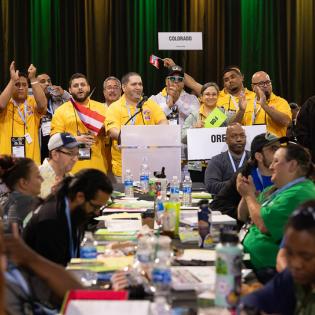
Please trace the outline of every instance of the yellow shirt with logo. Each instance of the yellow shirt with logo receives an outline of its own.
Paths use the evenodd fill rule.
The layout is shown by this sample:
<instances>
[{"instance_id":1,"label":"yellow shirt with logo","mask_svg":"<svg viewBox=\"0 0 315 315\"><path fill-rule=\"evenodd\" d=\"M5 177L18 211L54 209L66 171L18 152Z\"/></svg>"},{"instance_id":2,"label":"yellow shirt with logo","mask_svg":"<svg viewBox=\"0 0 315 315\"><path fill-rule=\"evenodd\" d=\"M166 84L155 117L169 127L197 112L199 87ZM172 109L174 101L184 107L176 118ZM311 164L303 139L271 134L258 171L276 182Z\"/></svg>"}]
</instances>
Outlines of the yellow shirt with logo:
<instances>
[{"instance_id":1,"label":"yellow shirt with logo","mask_svg":"<svg viewBox=\"0 0 315 315\"><path fill-rule=\"evenodd\" d=\"M39 133L40 119L44 113L41 114L37 112L35 98L32 96L28 96L25 102L19 105L20 112L23 118L25 112L24 110L24 106L27 106L26 115L26 126L19 114L18 107L14 105L13 99L11 99L4 110L0 112L0 154L12 155L11 141L11 137L24 137L27 132L30 136L33 142L29 143L25 140L25 156L32 159L39 165L41 164L40 155L39 137Z\"/></svg>"},{"instance_id":2,"label":"yellow shirt with logo","mask_svg":"<svg viewBox=\"0 0 315 315\"><path fill-rule=\"evenodd\" d=\"M79 117L70 100L59 107L55 112L52 119L51 126L51 135L60 132L68 132L74 136L78 136L80 134L87 134L88 130L82 122ZM81 160L77 161L71 171L71 173L75 173L83 169L87 168L91 168L98 169L106 173L108 168L107 161L105 154L105 130L102 129L96 138L95 137L96 142L91 147L91 160ZM101 103L91 100L90 99L87 107L96 112L106 117L107 108Z\"/></svg>"},{"instance_id":3,"label":"yellow shirt with logo","mask_svg":"<svg viewBox=\"0 0 315 315\"><path fill-rule=\"evenodd\" d=\"M238 110L239 97L233 96L230 94L225 92L224 89L220 91L217 102L217 107L223 107L226 113L228 111L236 113ZM255 93L245 88L245 95L247 102L255 98Z\"/></svg>"},{"instance_id":4,"label":"yellow shirt with logo","mask_svg":"<svg viewBox=\"0 0 315 315\"><path fill-rule=\"evenodd\" d=\"M130 113L126 104L126 99L124 94L119 100L111 104L107 112L106 123L106 127L107 133L111 128L116 128L120 130L122 125L124 125L137 109L134 107L129 107ZM154 125L158 124L161 120L166 120L166 116L160 106L152 100L150 99L143 104L143 114L144 124L140 113L135 118L134 125ZM122 176L122 171L121 152L119 148L116 140L113 140L112 145L111 151L112 155L112 171L115 176ZM132 122L129 122L128 125L132 125Z\"/></svg>"},{"instance_id":5,"label":"yellow shirt with logo","mask_svg":"<svg viewBox=\"0 0 315 315\"><path fill-rule=\"evenodd\" d=\"M255 99L248 101L242 123L243 125L248 126L253 125L266 124L267 133L268 132L280 137L286 136L287 127L281 126L272 120L270 116L266 113L257 100L255 103ZM268 102L267 101L267 105L274 108L280 112L287 115L292 120L292 115L290 107L286 100L272 93Z\"/></svg>"}]
</instances>

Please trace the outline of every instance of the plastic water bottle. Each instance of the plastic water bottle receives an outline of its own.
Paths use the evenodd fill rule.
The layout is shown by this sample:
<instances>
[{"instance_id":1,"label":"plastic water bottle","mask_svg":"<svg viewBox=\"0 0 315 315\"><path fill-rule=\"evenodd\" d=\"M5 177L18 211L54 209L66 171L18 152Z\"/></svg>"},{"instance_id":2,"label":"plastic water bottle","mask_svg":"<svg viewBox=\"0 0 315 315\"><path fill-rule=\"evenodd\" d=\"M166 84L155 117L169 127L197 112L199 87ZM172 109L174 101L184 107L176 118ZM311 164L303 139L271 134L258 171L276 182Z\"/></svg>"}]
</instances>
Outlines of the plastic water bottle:
<instances>
[{"instance_id":1,"label":"plastic water bottle","mask_svg":"<svg viewBox=\"0 0 315 315\"><path fill-rule=\"evenodd\" d=\"M156 257L152 271L151 277L154 290L154 308L152 311L153 314L161 314L166 315L171 314L170 307L167 300L170 292L172 278L171 277L171 271L170 267L171 261L171 252L170 248L171 240L168 236L160 236L157 240L155 250L155 255Z\"/></svg>"},{"instance_id":2,"label":"plastic water bottle","mask_svg":"<svg viewBox=\"0 0 315 315\"><path fill-rule=\"evenodd\" d=\"M149 169L146 156L143 159L143 163L141 164L140 171L140 186L143 193L148 193L149 189Z\"/></svg>"},{"instance_id":3,"label":"plastic water bottle","mask_svg":"<svg viewBox=\"0 0 315 315\"><path fill-rule=\"evenodd\" d=\"M124 183L125 193L125 197L129 197L130 198L134 197L133 179L133 177L131 171L128 169L127 168L125 175Z\"/></svg>"},{"instance_id":4,"label":"plastic water bottle","mask_svg":"<svg viewBox=\"0 0 315 315\"><path fill-rule=\"evenodd\" d=\"M158 225L162 225L162 217L164 213L165 209L164 202L165 204L166 198L166 193L163 191L159 191L156 198L155 203L155 219L158 224Z\"/></svg>"},{"instance_id":5,"label":"plastic water bottle","mask_svg":"<svg viewBox=\"0 0 315 315\"><path fill-rule=\"evenodd\" d=\"M231 308L235 307L238 303L240 295L241 286L242 252L243 254L242 247L239 243L239 239L236 233L230 231L221 233L220 242L216 247L216 271L215 294L215 305L223 307L227 307Z\"/></svg>"},{"instance_id":6,"label":"plastic water bottle","mask_svg":"<svg viewBox=\"0 0 315 315\"><path fill-rule=\"evenodd\" d=\"M144 235L139 238L135 258L135 263L134 267L139 271L146 271L146 272L151 269L154 262L155 256L154 258L155 253L154 250L156 242L156 240L155 236L145 235Z\"/></svg>"},{"instance_id":7,"label":"plastic water bottle","mask_svg":"<svg viewBox=\"0 0 315 315\"><path fill-rule=\"evenodd\" d=\"M203 200L200 204L200 208L198 212L198 221L199 243L199 247L204 248L211 248L214 246L212 236L212 213L207 200Z\"/></svg>"},{"instance_id":8,"label":"plastic water bottle","mask_svg":"<svg viewBox=\"0 0 315 315\"><path fill-rule=\"evenodd\" d=\"M170 184L170 201L179 201L179 188L180 184L178 179L177 176L173 176L173 178Z\"/></svg>"},{"instance_id":9,"label":"plastic water bottle","mask_svg":"<svg viewBox=\"0 0 315 315\"><path fill-rule=\"evenodd\" d=\"M95 259L97 256L97 243L94 238L92 232L87 232L86 231L85 236L81 244L80 251L80 256L81 258L90 259Z\"/></svg>"},{"instance_id":10,"label":"plastic water bottle","mask_svg":"<svg viewBox=\"0 0 315 315\"><path fill-rule=\"evenodd\" d=\"M185 179L184 179L182 188L183 192L182 203L183 206L191 206L192 200L192 183L191 179L189 175L185 175Z\"/></svg>"}]
</instances>

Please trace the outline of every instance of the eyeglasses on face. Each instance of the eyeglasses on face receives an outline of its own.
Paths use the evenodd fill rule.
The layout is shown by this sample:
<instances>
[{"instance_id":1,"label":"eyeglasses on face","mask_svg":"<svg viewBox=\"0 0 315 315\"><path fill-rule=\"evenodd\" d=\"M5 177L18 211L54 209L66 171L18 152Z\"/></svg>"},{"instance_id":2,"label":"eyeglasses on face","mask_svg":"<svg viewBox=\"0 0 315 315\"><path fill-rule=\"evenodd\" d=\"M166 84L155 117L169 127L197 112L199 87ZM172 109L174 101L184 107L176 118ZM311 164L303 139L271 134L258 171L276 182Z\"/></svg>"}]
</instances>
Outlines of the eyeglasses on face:
<instances>
[{"instance_id":1,"label":"eyeglasses on face","mask_svg":"<svg viewBox=\"0 0 315 315\"><path fill-rule=\"evenodd\" d=\"M116 90L114 91L119 90L120 90L120 86L107 86L106 85L105 90Z\"/></svg>"},{"instance_id":2,"label":"eyeglasses on face","mask_svg":"<svg viewBox=\"0 0 315 315\"><path fill-rule=\"evenodd\" d=\"M253 85L261 87L266 87L270 86L272 82L270 81L272 80L268 80L266 81L261 81L256 83L252 83Z\"/></svg>"},{"instance_id":3,"label":"eyeglasses on face","mask_svg":"<svg viewBox=\"0 0 315 315\"><path fill-rule=\"evenodd\" d=\"M77 152L69 152L61 150L56 150L56 151L71 157L78 157L79 153Z\"/></svg>"},{"instance_id":4,"label":"eyeglasses on face","mask_svg":"<svg viewBox=\"0 0 315 315\"><path fill-rule=\"evenodd\" d=\"M179 83L183 82L184 78L180 76L168 76L167 79L173 83Z\"/></svg>"}]
</instances>

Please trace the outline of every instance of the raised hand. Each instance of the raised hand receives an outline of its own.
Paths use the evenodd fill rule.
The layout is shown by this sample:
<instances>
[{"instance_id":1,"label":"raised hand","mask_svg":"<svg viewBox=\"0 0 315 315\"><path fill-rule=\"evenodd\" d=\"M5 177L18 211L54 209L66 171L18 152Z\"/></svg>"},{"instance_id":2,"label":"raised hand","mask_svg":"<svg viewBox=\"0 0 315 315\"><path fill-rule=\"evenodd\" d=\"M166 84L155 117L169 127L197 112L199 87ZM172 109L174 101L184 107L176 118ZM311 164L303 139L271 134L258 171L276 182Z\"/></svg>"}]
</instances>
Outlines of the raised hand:
<instances>
[{"instance_id":1,"label":"raised hand","mask_svg":"<svg viewBox=\"0 0 315 315\"><path fill-rule=\"evenodd\" d=\"M36 67L32 64L31 64L28 69L28 78L31 80L36 78Z\"/></svg>"},{"instance_id":2,"label":"raised hand","mask_svg":"<svg viewBox=\"0 0 315 315\"><path fill-rule=\"evenodd\" d=\"M15 67L15 61L12 61L10 65L10 76L11 80L15 82L16 81L19 79L19 70L16 70Z\"/></svg>"}]
</instances>

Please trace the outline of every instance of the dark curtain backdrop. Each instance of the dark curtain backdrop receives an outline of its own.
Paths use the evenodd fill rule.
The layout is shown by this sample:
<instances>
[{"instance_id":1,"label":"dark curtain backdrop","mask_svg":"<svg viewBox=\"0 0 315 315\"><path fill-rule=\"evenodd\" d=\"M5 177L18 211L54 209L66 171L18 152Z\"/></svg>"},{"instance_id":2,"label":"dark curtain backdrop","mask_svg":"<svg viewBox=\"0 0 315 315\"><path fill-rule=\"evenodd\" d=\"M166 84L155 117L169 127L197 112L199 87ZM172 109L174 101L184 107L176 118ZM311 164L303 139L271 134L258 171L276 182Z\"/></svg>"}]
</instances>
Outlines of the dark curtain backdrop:
<instances>
[{"instance_id":1,"label":"dark curtain backdrop","mask_svg":"<svg viewBox=\"0 0 315 315\"><path fill-rule=\"evenodd\" d=\"M222 86L221 73L226 65L239 65L244 73L246 86L250 87L251 76L255 71L264 70L270 74L275 92L289 101L303 102L306 98L314 94L315 62L314 57L315 34L314 29L315 3L311 0L128 0L0 0L1 7L0 18L0 64L2 72L0 83L1 90L9 79L9 63L15 59L18 68L25 71L30 63L34 63L39 72L48 72L55 83L67 88L69 77L75 72L82 72L88 75L92 88L96 88L93 98L102 101L102 84L105 77L114 75L120 78L125 73L131 71L139 72L143 76L144 90L147 95L155 94L162 89L164 83L165 69L159 71L149 64L149 57L152 53L161 57L171 57L199 82L216 81ZM157 35L158 31L201 31L203 35L203 51L158 51Z\"/></svg>"}]
</instances>

